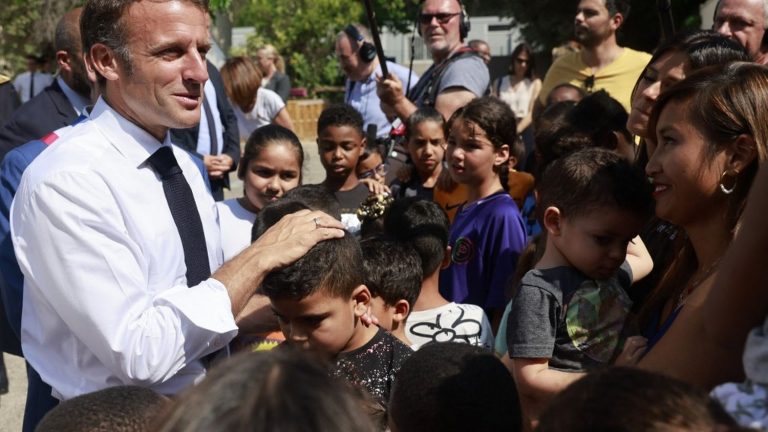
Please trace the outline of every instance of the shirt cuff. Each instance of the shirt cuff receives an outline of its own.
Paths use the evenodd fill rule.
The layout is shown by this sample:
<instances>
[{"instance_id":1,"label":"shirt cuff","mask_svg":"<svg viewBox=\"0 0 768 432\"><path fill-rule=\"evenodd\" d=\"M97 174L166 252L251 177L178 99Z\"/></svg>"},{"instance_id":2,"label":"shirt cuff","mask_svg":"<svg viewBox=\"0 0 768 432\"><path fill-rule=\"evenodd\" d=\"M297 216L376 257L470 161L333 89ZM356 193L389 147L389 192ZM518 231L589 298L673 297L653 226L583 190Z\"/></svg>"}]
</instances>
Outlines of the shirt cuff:
<instances>
[{"instance_id":1,"label":"shirt cuff","mask_svg":"<svg viewBox=\"0 0 768 432\"><path fill-rule=\"evenodd\" d=\"M162 305L171 307L177 310L187 318L193 326L221 335L232 333L231 338L235 336L238 329L231 309L232 307L230 298L224 285L215 279L210 278L193 287L176 286L159 294L155 300L156 305Z\"/></svg>"}]
</instances>

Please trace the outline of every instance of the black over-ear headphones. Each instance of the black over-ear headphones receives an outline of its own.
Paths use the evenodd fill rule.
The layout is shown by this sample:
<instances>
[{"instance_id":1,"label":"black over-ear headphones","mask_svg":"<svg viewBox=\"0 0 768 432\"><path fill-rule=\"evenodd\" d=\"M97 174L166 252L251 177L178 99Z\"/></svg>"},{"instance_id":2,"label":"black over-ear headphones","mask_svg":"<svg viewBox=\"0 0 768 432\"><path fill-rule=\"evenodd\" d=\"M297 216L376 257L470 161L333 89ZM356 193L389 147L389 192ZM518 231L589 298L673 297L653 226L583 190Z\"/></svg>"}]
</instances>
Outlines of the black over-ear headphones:
<instances>
[{"instance_id":1,"label":"black over-ear headphones","mask_svg":"<svg viewBox=\"0 0 768 432\"><path fill-rule=\"evenodd\" d=\"M471 30L471 26L467 12L465 6L461 0L456 0L460 7L460 14L459 16L460 20L459 24L460 38L462 41L466 39L470 30ZM421 36L420 22L421 6L420 6L416 21L416 26L418 34ZM424 0L420 0L420 5L424 3Z\"/></svg>"},{"instance_id":2,"label":"black over-ear headphones","mask_svg":"<svg viewBox=\"0 0 768 432\"><path fill-rule=\"evenodd\" d=\"M359 47L358 51L358 55L361 60L366 63L370 63L377 57L376 48L372 43L366 41L355 26L350 24L343 30L347 35L358 43Z\"/></svg>"}]
</instances>

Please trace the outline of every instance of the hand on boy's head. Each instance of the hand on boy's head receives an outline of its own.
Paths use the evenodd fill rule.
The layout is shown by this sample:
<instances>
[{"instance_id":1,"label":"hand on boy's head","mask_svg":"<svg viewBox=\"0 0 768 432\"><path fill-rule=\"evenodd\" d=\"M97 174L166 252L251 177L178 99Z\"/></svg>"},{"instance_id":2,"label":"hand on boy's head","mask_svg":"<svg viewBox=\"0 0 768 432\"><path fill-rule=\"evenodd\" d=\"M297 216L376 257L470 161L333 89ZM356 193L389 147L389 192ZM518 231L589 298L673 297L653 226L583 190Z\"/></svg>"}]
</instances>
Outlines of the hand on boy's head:
<instances>
[{"instance_id":1,"label":"hand on boy's head","mask_svg":"<svg viewBox=\"0 0 768 432\"><path fill-rule=\"evenodd\" d=\"M264 258L262 263L267 271L289 265L306 254L311 248L321 241L345 236L343 223L320 211L301 210L283 217L278 223L271 227L254 242L250 249L258 251Z\"/></svg>"}]
</instances>

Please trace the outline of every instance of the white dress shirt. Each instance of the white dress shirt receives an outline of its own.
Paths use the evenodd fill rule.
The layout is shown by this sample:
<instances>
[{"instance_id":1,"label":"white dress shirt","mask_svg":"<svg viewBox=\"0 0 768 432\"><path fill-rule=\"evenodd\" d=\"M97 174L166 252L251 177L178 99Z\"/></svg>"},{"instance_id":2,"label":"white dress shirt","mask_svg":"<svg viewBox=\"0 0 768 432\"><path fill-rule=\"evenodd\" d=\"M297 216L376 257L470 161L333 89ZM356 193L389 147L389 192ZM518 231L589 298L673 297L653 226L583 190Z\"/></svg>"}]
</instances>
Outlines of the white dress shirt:
<instances>
[{"instance_id":1,"label":"white dress shirt","mask_svg":"<svg viewBox=\"0 0 768 432\"><path fill-rule=\"evenodd\" d=\"M204 96L207 100L209 104L214 122L214 131L218 139L217 148L217 154L221 154L224 141L223 134L223 125L221 121L221 116L217 104L217 97L215 88L209 79L204 85ZM196 151L202 155L211 155L211 142L209 130L211 126L208 123L206 114L203 106L201 106L201 117L199 125L198 140Z\"/></svg>"},{"instance_id":2,"label":"white dress shirt","mask_svg":"<svg viewBox=\"0 0 768 432\"><path fill-rule=\"evenodd\" d=\"M162 145L170 145L169 135L162 144L138 126L121 117L101 98L91 112L91 119L79 124L42 154L27 168L11 209L11 228L15 252L25 278L21 339L26 358L52 388L54 396L63 400L111 386L130 384L145 386L164 394L174 394L205 377L201 357L225 346L237 333L228 293L222 283L210 278L193 287L187 287L183 249L158 176L145 161ZM216 208L199 170L189 155L174 145L173 151L193 192L204 230L211 270L217 269L222 263Z\"/></svg>"},{"instance_id":3,"label":"white dress shirt","mask_svg":"<svg viewBox=\"0 0 768 432\"><path fill-rule=\"evenodd\" d=\"M245 113L236 105L232 105L238 120L238 125L241 141L247 141L252 132L258 128L272 123L281 110L285 108L285 104L278 94L268 89L262 87L257 89L256 102L253 109L249 113Z\"/></svg>"},{"instance_id":4,"label":"white dress shirt","mask_svg":"<svg viewBox=\"0 0 768 432\"><path fill-rule=\"evenodd\" d=\"M89 98L84 97L69 87L65 81L59 76L56 79L56 80L67 99L70 103L76 112L78 116L83 114L87 106L91 104Z\"/></svg>"},{"instance_id":5,"label":"white dress shirt","mask_svg":"<svg viewBox=\"0 0 768 432\"><path fill-rule=\"evenodd\" d=\"M217 203L222 246L225 261L229 260L247 248L251 243L252 230L257 214L252 212L240 205L237 198L232 198Z\"/></svg>"},{"instance_id":6,"label":"white dress shirt","mask_svg":"<svg viewBox=\"0 0 768 432\"><path fill-rule=\"evenodd\" d=\"M30 90L33 90L32 98L41 92L53 82L53 78L50 74L42 72L35 72L33 76L31 72L27 71L20 74L14 79L14 86L20 98L21 103L25 103L31 99L30 94ZM34 75L34 88L31 89L32 78Z\"/></svg>"}]
</instances>

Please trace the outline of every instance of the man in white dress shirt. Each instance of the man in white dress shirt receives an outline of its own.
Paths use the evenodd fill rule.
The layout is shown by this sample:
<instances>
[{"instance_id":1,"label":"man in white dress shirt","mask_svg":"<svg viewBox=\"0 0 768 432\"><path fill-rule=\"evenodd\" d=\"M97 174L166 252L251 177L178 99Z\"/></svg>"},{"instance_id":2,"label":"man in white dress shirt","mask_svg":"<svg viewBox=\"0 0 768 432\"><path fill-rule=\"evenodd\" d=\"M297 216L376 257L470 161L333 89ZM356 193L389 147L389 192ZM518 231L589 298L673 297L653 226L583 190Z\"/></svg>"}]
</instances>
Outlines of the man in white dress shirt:
<instances>
[{"instance_id":1,"label":"man in white dress shirt","mask_svg":"<svg viewBox=\"0 0 768 432\"><path fill-rule=\"evenodd\" d=\"M34 55L27 55L27 71L20 74L14 79L14 86L22 104L31 99L52 83L53 79L52 75L46 73L43 69L45 61L42 57L38 57Z\"/></svg>"},{"instance_id":2,"label":"man in white dress shirt","mask_svg":"<svg viewBox=\"0 0 768 432\"><path fill-rule=\"evenodd\" d=\"M376 92L376 77L383 73L368 29L360 24L351 24L337 35L335 50L336 55L342 70L346 77L345 90L345 102L350 105L362 115L365 129L371 124L377 124L377 137L382 138L387 137L392 127L392 123L381 109L379 97ZM419 78L417 74L412 73L409 80L409 69L393 62L387 61L387 67L389 72L396 75L406 85L410 84L410 89L415 86Z\"/></svg>"},{"instance_id":3,"label":"man in white dress shirt","mask_svg":"<svg viewBox=\"0 0 768 432\"><path fill-rule=\"evenodd\" d=\"M189 128L199 121L203 85L208 78L204 56L210 46L208 36L209 20L206 0L88 0L80 22L88 68L95 71L102 94L88 121L82 122L42 153L26 170L10 212L14 248L25 279L21 336L24 354L60 401L114 385L131 384L149 387L163 394L174 394L205 377L204 357L226 346L238 331L237 325L265 274L298 258L320 240L342 236L341 224L323 213L304 211L287 216L245 251L223 265L214 202L206 190L201 172L189 154L170 144L169 128ZM175 178L187 183L192 209L196 209L203 234L192 241L204 251L202 265L187 266L189 236L183 241L184 223L177 226L174 205L152 160L160 154L171 154L178 162ZM201 267L210 268L211 276L189 284L186 278Z\"/></svg>"}]
</instances>

